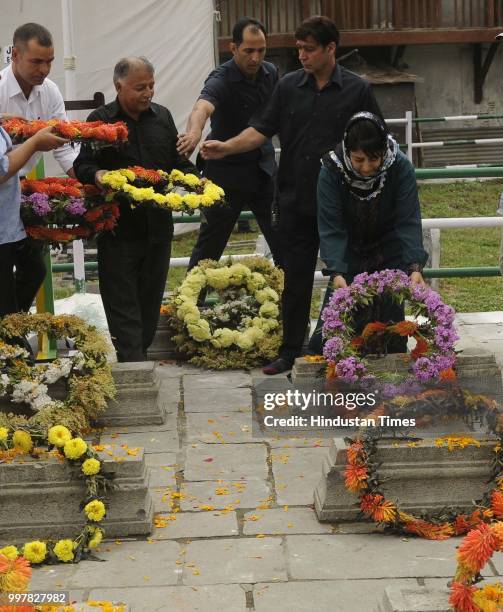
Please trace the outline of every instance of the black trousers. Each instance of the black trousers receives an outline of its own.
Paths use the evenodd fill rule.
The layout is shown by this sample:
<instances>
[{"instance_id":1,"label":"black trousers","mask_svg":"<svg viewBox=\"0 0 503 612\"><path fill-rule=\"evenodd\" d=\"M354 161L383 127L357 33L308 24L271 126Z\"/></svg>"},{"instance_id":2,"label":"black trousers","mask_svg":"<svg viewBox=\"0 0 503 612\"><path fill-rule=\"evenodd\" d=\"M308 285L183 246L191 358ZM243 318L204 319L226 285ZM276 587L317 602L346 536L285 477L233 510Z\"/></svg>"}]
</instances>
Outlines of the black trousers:
<instances>
[{"instance_id":1,"label":"black trousers","mask_svg":"<svg viewBox=\"0 0 503 612\"><path fill-rule=\"evenodd\" d=\"M20 311L29 311L38 290L44 281L46 270L43 258L43 243L26 238L20 241L0 245L0 316Z\"/></svg>"},{"instance_id":2,"label":"black trousers","mask_svg":"<svg viewBox=\"0 0 503 612\"><path fill-rule=\"evenodd\" d=\"M241 212L248 209L252 211L265 238L270 248L275 264L282 267L282 258L278 231L271 226L271 207L273 196L273 182L268 180L263 191L257 192L251 192L243 190L225 189L227 207L217 207L205 209L204 214L207 220L201 224L197 242L192 252L188 269L195 267L202 259L212 259L218 261L223 253L234 226Z\"/></svg>"},{"instance_id":3,"label":"black trousers","mask_svg":"<svg viewBox=\"0 0 503 612\"><path fill-rule=\"evenodd\" d=\"M171 240L166 243L150 243L145 240L132 241L119 238L108 233L97 238L98 252L99 286L110 332L119 362L142 361L147 360L146 353L155 335L160 313L160 309L168 272L171 249Z\"/></svg>"},{"instance_id":4,"label":"black trousers","mask_svg":"<svg viewBox=\"0 0 503 612\"><path fill-rule=\"evenodd\" d=\"M282 298L283 340L279 355L290 362L300 355L310 316L310 310L312 293L313 277L316 266L319 246L319 239L316 216L299 214L282 207L280 211L279 228L280 241L283 257L285 280Z\"/></svg>"}]
</instances>

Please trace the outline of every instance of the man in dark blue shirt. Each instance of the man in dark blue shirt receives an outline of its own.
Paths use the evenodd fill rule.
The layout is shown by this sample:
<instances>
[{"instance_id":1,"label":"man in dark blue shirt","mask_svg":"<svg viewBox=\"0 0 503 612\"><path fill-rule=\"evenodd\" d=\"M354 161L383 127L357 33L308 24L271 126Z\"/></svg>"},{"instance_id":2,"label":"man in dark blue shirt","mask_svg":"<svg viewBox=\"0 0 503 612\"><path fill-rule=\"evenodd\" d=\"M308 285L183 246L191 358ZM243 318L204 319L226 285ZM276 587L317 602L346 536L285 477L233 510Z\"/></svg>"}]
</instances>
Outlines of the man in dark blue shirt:
<instances>
[{"instance_id":1,"label":"man in dark blue shirt","mask_svg":"<svg viewBox=\"0 0 503 612\"><path fill-rule=\"evenodd\" d=\"M237 135L247 127L252 116L261 111L270 98L278 79L277 70L273 64L264 61L266 46L266 32L262 23L246 16L234 25L231 48L234 57L210 73L189 118L186 133L178 136L178 153L190 156L200 140L206 122L211 116L211 139L226 140ZM205 210L206 221L202 223L199 235L190 260L189 269L195 266L202 259L220 259L236 221L242 209L251 209L269 245L276 264L281 264L277 233L271 226L271 204L273 196L273 179L276 169L273 144L269 138L258 148L247 152L229 156L222 160L210 160L205 165L204 174L224 189L229 207Z\"/></svg>"},{"instance_id":2,"label":"man in dark blue shirt","mask_svg":"<svg viewBox=\"0 0 503 612\"><path fill-rule=\"evenodd\" d=\"M282 298L283 341L278 358L264 369L265 374L277 374L290 369L295 358L300 355L309 319L313 280L319 246L319 239L316 215L316 189L321 157L342 139L345 125L354 113L365 110L382 116L368 83L336 62L336 50L339 40L339 33L334 22L326 17L315 16L306 20L295 31L296 45L303 68L288 74L281 78L263 112L250 120L249 127L236 137L224 142L206 141L202 148L202 155L207 159L217 159L255 149L275 134L280 135L281 153L277 184L279 195L279 231L285 277L285 286Z\"/></svg>"}]
</instances>

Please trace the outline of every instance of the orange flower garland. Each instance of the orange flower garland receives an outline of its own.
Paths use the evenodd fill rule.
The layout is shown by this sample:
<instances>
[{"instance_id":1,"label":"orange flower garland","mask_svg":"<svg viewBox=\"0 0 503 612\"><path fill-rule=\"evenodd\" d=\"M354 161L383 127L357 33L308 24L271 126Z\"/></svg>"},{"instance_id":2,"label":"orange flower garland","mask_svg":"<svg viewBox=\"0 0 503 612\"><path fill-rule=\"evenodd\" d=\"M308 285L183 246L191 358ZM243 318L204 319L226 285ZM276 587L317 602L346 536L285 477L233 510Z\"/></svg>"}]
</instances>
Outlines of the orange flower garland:
<instances>
[{"instance_id":1,"label":"orange flower garland","mask_svg":"<svg viewBox=\"0 0 503 612\"><path fill-rule=\"evenodd\" d=\"M47 121L39 120L28 121L17 118L12 118L2 122L2 126L7 132L15 145L26 140L45 127L52 126L55 134L67 139L78 142L89 142L96 146L108 146L122 143L127 141L128 137L128 130L126 124L120 121L112 124L99 121L92 122L72 121L65 121L53 119Z\"/></svg>"},{"instance_id":2,"label":"orange flower garland","mask_svg":"<svg viewBox=\"0 0 503 612\"><path fill-rule=\"evenodd\" d=\"M455 612L496 612L503 608L503 586L499 583L491 584L481 588L476 588L474 584L481 580L480 572L496 551L503 552L503 522L499 521L490 525L483 523L478 525L466 535L458 549L457 556L458 565L454 579L450 587L451 592L449 602L454 608Z\"/></svg>"},{"instance_id":3,"label":"orange flower garland","mask_svg":"<svg viewBox=\"0 0 503 612\"><path fill-rule=\"evenodd\" d=\"M434 516L428 521L401 511L394 503L386 498L379 489L379 478L373 467L375 463L372 458L377 448L377 437L365 436L361 439L351 440L347 450L347 464L344 472L345 486L347 490L359 496L359 505L364 516L402 533L416 535L423 538L434 540L442 540L467 533L471 529L483 525L494 519L503 518L503 479L498 473L493 479L495 486L471 514L460 513L451 520L436 520ZM495 450L497 454L495 466L503 459L502 450L498 444ZM467 567L474 568L474 563L467 556L463 558ZM477 553L483 558L482 548ZM487 545L486 552L491 548Z\"/></svg>"}]
</instances>

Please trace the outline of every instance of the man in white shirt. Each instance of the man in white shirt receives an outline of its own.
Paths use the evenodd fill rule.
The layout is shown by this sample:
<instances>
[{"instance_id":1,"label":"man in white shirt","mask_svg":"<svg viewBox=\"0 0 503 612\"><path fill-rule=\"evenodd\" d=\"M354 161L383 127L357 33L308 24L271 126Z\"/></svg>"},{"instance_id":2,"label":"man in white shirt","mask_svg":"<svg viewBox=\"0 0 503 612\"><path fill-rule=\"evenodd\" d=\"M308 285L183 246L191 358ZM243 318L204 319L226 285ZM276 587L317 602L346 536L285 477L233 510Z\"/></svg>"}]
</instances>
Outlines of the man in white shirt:
<instances>
[{"instance_id":1,"label":"man in white shirt","mask_svg":"<svg viewBox=\"0 0 503 612\"><path fill-rule=\"evenodd\" d=\"M53 118L67 120L63 98L56 84L48 78L54 58L54 48L51 34L45 27L34 23L27 23L16 29L13 38L13 46L12 63L0 71L0 117L17 116L30 120L37 119L48 120ZM68 144L54 151L54 156L65 173L74 178L73 162L79 152ZM26 175L36 165L42 153L36 153L21 170L21 175Z\"/></svg>"},{"instance_id":2,"label":"man in white shirt","mask_svg":"<svg viewBox=\"0 0 503 612\"><path fill-rule=\"evenodd\" d=\"M54 51L52 35L45 27L35 23L27 23L17 28L14 33L13 44L12 63L0 72L0 119L16 116L29 120L38 119L47 120L55 118L67 120L63 98L56 84L48 78L54 58ZM21 297L18 304L22 310L28 310L45 277L46 270L43 259L42 243L26 238L20 246L16 263L16 291ZM78 154L78 149L67 144L53 151L55 158L65 173L74 179L73 162ZM25 164L20 171L20 176L27 175L37 163L43 153L37 152Z\"/></svg>"}]
</instances>

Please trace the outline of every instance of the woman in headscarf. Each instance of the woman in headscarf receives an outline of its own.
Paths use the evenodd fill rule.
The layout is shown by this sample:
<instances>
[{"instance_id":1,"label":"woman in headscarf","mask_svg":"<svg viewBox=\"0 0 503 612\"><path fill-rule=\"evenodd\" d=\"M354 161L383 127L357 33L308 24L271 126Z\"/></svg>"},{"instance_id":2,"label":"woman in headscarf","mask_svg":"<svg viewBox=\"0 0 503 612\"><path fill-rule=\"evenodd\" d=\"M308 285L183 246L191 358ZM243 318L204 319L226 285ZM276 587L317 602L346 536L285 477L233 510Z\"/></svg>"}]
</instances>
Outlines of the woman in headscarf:
<instances>
[{"instance_id":1,"label":"woman in headscarf","mask_svg":"<svg viewBox=\"0 0 503 612\"><path fill-rule=\"evenodd\" d=\"M428 256L423 248L420 207L414 168L406 156L401 152L380 118L367 111L354 114L346 127L343 142L323 157L318 183L318 226L320 238L320 255L327 267L322 273L331 277L322 310L334 289L345 287L361 272L373 272L388 269L400 269L408 273L413 282L423 283L422 270ZM369 321L394 322L404 320L404 307L386 297L376 300L369 308L355 312L355 330L358 334ZM321 317L309 344L309 353L322 354ZM387 352L406 352L406 338L391 339L386 348Z\"/></svg>"}]
</instances>

